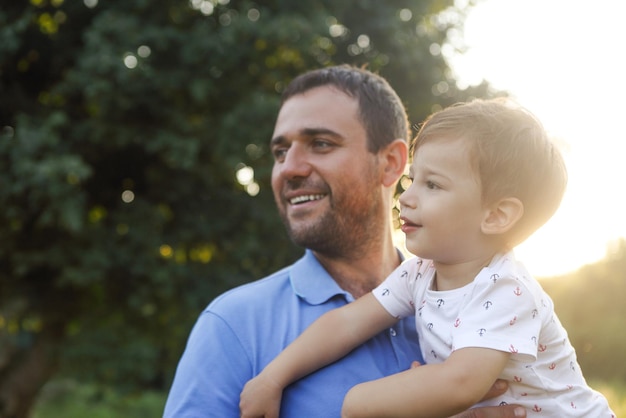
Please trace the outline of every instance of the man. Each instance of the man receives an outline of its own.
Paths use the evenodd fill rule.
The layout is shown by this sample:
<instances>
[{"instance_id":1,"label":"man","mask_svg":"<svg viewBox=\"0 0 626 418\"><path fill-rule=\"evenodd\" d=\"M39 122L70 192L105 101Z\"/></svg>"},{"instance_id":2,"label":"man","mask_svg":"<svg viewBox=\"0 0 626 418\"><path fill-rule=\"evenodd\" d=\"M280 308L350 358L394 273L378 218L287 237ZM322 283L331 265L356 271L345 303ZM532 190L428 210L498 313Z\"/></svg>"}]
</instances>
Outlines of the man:
<instances>
[{"instance_id":1,"label":"man","mask_svg":"<svg viewBox=\"0 0 626 418\"><path fill-rule=\"evenodd\" d=\"M239 395L245 383L254 376L313 321L326 311L346 304L370 291L400 264L402 258L392 242L392 205L394 190L407 162L407 140L409 133L406 113L399 98L384 79L367 71L345 66L314 70L296 78L285 90L270 147L275 159L272 175L272 186L278 209L293 242L306 249L304 256L294 264L261 280L234 289L216 298L199 317L180 362L165 409L164 417L239 417ZM414 360L421 361L414 320L408 319L372 339L341 360L295 383L285 390L281 410L283 417L339 417L344 394L358 383L406 370ZM503 418L516 416L512 406L472 411L463 417Z\"/></svg>"}]
</instances>

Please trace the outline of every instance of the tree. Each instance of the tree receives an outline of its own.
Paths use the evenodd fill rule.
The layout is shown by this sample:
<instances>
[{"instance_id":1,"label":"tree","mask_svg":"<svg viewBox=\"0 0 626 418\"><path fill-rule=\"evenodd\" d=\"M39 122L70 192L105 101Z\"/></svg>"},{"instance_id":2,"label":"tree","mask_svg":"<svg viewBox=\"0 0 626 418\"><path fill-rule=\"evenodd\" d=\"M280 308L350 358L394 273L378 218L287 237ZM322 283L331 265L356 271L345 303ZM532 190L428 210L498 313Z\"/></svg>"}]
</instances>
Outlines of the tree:
<instances>
[{"instance_id":1,"label":"tree","mask_svg":"<svg viewBox=\"0 0 626 418\"><path fill-rule=\"evenodd\" d=\"M405 100L413 122L419 122L437 105L443 106L468 97L489 95L486 84L460 92L440 51L449 30L462 24L462 12L451 10L452 0L334 1L250 1L206 0L176 1L120 0L96 1L32 0L1 5L0 14L0 251L0 417L25 417L41 385L57 372L132 389L135 385L167 387L195 315L216 295L233 286L258 278L295 259L301 251L290 243L275 212L268 180L272 162L267 145L276 115L280 91L291 78L307 69L338 63L364 64L388 78Z\"/></svg>"}]
</instances>

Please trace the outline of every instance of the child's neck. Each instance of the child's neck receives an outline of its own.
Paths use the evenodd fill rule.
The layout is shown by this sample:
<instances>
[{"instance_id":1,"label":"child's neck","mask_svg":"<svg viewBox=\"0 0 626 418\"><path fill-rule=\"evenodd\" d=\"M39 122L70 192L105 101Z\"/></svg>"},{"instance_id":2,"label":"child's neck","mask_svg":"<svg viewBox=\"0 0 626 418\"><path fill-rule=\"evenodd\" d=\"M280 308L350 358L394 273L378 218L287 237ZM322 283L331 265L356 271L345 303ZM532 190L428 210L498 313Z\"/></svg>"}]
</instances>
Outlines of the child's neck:
<instances>
[{"instance_id":1,"label":"child's neck","mask_svg":"<svg viewBox=\"0 0 626 418\"><path fill-rule=\"evenodd\" d=\"M433 261L436 272L435 279L433 285L433 290L442 291L457 289L471 283L483 268L488 266L493 258L497 254L493 253L483 257L470 260L461 263L449 264Z\"/></svg>"}]
</instances>

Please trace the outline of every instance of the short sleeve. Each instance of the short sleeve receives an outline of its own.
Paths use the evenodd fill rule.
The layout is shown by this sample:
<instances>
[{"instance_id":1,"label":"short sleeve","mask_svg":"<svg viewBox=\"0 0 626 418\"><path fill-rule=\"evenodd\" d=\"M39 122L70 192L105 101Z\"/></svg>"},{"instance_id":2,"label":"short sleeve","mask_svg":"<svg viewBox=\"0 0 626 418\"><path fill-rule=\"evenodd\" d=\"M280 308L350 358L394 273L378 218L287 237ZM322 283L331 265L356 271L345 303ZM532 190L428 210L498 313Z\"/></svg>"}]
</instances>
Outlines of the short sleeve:
<instances>
[{"instance_id":1,"label":"short sleeve","mask_svg":"<svg viewBox=\"0 0 626 418\"><path fill-rule=\"evenodd\" d=\"M419 291L421 286L426 286L427 278L426 273L431 265L430 261L415 257L405 261L381 283L378 287L373 290L373 294L377 299L390 314L397 318L404 318L415 314L415 298Z\"/></svg>"}]
</instances>

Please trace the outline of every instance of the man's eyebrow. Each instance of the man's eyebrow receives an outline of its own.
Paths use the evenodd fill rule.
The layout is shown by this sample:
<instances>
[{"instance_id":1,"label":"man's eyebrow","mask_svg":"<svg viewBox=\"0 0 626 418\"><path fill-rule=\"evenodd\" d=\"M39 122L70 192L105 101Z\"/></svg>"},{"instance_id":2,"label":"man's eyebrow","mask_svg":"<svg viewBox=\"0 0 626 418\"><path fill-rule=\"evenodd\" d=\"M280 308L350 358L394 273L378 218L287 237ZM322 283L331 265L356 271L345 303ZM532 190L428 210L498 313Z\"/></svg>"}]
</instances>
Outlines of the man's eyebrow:
<instances>
[{"instance_id":1,"label":"man's eyebrow","mask_svg":"<svg viewBox=\"0 0 626 418\"><path fill-rule=\"evenodd\" d=\"M343 140L343 136L333 130L326 128L304 128L299 131L300 136L310 137L314 137L318 135L327 135L339 140ZM288 142L286 136L280 135L275 137L270 140L270 146L278 146Z\"/></svg>"},{"instance_id":2,"label":"man's eyebrow","mask_svg":"<svg viewBox=\"0 0 626 418\"><path fill-rule=\"evenodd\" d=\"M307 136L314 136L322 134L323 135L327 135L332 136L336 138L342 138L342 136L338 133L337 132L327 128L305 128L301 130L301 134Z\"/></svg>"},{"instance_id":3,"label":"man's eyebrow","mask_svg":"<svg viewBox=\"0 0 626 418\"><path fill-rule=\"evenodd\" d=\"M284 136L280 135L280 136L275 137L270 140L270 147L278 146L283 144L286 142L286 138Z\"/></svg>"}]
</instances>

